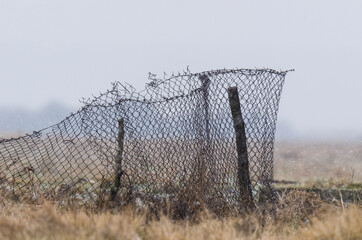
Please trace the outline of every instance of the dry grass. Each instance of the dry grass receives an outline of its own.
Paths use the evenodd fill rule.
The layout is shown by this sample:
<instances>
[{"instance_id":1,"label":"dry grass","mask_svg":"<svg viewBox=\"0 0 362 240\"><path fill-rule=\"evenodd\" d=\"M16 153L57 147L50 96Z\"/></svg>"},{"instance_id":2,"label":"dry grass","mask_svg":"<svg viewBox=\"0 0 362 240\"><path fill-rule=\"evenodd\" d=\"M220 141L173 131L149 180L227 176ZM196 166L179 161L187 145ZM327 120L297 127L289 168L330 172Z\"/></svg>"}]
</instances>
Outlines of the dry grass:
<instances>
[{"instance_id":1,"label":"dry grass","mask_svg":"<svg viewBox=\"0 0 362 240\"><path fill-rule=\"evenodd\" d=\"M175 221L174 216L178 212L170 212L161 216L159 220L152 219L147 212L138 212L133 208L119 210L117 206L108 208L108 210L72 209L66 210L49 202L45 202L39 206L22 203L9 203L4 207L0 207L0 239L161 239L272 239L362 239L362 209L360 205L346 205L343 201L330 203L323 202L316 194L302 191L292 191L278 196L277 207L269 211L260 210L253 214L242 217L219 218L209 212L202 211L196 213L197 217ZM338 187L362 181L362 144L286 144L276 143L275 163L275 179L306 182L313 186L322 187L333 185ZM187 199L195 199L194 191L188 191ZM186 206L190 203L186 201L179 206ZM194 190L199 191L198 186L194 185Z\"/></svg>"},{"instance_id":2,"label":"dry grass","mask_svg":"<svg viewBox=\"0 0 362 240\"><path fill-rule=\"evenodd\" d=\"M329 213L329 215L325 217L325 220L316 220L315 223L302 229L300 232L301 239L308 239L312 240L323 239L327 239L344 240L349 239L353 240L362 239L362 213L361 209L356 206L351 206L348 210L344 211L340 211L336 213Z\"/></svg>"},{"instance_id":3,"label":"dry grass","mask_svg":"<svg viewBox=\"0 0 362 240\"><path fill-rule=\"evenodd\" d=\"M195 239L199 240L206 239L282 239L362 239L362 209L357 205L350 206L332 205L324 203L313 194L300 191L290 193L279 196L279 205L274 214L257 213L240 218L226 218L220 219L205 212L200 214L200 218L195 221L189 220L175 221L163 215L160 220L148 220L145 214L141 214L129 209L120 212L110 211L95 213L80 209L69 211L65 211L45 201L41 206L27 205L17 205L0 208L0 239L134 239L156 239L160 240L167 239Z\"/></svg>"}]
</instances>

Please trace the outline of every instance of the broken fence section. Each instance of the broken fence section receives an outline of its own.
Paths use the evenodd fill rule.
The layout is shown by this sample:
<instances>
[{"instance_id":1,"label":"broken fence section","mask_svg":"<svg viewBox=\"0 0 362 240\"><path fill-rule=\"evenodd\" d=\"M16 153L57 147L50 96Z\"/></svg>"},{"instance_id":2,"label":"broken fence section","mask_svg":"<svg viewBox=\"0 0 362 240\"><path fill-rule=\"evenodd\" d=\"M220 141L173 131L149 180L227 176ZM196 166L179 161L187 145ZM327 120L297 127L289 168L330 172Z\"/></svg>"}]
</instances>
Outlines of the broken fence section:
<instances>
[{"instance_id":1,"label":"broken fence section","mask_svg":"<svg viewBox=\"0 0 362 240\"><path fill-rule=\"evenodd\" d=\"M125 86L118 82L114 83L112 89L92 99L85 100L82 108L59 123L40 131L15 139L0 139L0 179L1 201L5 204L11 200L38 202L42 198L55 200L62 205L73 204L98 207L109 200L120 205L131 203L150 209L159 209L163 206L173 207L175 213L182 217L201 207L205 207L218 214L230 213L239 214L247 206L259 206L264 203L273 201L273 145L279 100L287 71L282 72L266 69L227 69L197 73L186 72L162 79L156 79L153 75L143 91L137 92L130 86ZM234 125L231 96L237 94L239 100L238 109L242 118L244 136L239 136L234 132L241 128Z\"/></svg>"}]
</instances>

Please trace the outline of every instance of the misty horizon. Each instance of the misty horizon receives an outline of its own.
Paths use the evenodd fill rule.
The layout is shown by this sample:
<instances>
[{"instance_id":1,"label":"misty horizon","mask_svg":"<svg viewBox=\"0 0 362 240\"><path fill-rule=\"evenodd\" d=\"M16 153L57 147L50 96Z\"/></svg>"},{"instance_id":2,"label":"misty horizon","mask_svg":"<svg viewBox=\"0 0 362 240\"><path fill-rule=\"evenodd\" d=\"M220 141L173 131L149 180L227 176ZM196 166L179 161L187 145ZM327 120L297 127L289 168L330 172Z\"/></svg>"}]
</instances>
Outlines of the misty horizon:
<instances>
[{"instance_id":1,"label":"misty horizon","mask_svg":"<svg viewBox=\"0 0 362 240\"><path fill-rule=\"evenodd\" d=\"M81 107L68 106L59 102L53 101L40 108L34 110L20 107L12 108L0 107L0 137L15 137L27 134L49 127L58 123L68 116L78 111ZM296 141L303 140L340 142L347 141L362 141L362 134L357 132L347 131L340 129L333 132L312 130L305 132L298 132L296 128L289 122L282 119L277 121L276 136L276 141L285 141L292 140Z\"/></svg>"}]
</instances>

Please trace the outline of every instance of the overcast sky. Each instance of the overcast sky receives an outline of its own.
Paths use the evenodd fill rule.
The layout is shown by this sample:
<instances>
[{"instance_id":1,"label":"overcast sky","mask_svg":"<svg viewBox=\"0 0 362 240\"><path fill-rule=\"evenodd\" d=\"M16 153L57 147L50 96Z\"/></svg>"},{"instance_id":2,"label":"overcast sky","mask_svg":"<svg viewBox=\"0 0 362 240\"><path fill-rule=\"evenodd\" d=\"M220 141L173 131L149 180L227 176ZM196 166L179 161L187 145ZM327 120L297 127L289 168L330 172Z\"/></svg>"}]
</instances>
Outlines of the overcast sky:
<instances>
[{"instance_id":1,"label":"overcast sky","mask_svg":"<svg viewBox=\"0 0 362 240\"><path fill-rule=\"evenodd\" d=\"M221 68L271 68L282 70L294 68L296 72L288 74L281 102L279 119L289 124L300 133L311 132L352 132L362 134L362 1L305 0L301 1L256 0L252 1L205 0L159 1L121 1L63 0L59 1L39 0L24 1L0 0L0 108L22 107L35 110L55 101L75 108L80 106L79 99L96 94L110 87L110 83L116 80L130 83L140 90L147 81L148 72L160 74L181 71L189 65L192 72Z\"/></svg>"}]
</instances>

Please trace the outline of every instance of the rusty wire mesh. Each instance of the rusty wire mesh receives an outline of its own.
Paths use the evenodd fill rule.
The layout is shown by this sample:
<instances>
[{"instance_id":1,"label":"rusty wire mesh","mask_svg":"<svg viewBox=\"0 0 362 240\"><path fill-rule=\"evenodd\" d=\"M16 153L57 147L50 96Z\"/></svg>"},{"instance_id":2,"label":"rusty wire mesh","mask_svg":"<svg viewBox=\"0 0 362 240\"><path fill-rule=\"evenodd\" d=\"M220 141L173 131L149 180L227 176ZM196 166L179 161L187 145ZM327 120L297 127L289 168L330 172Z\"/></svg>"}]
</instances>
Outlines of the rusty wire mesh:
<instances>
[{"instance_id":1,"label":"rusty wire mesh","mask_svg":"<svg viewBox=\"0 0 362 240\"><path fill-rule=\"evenodd\" d=\"M1 201L5 204L10 200L26 200L36 202L41 198L55 200L62 204L75 204L98 207L109 200L115 180L116 164L120 157L118 143L118 119L124 119L124 139L121 160L121 170L120 187L115 200L120 206L132 202L138 206L156 210L163 205L173 207L176 214L187 215L201 206L218 213L223 212L239 213L242 205L238 188L235 136L227 94L227 88L237 85L246 129L250 176L251 178L253 199L257 206L273 199L273 148L278 106L286 73L267 69L225 69L192 74L188 71L160 79L150 74L150 82L143 91L138 92L129 85L125 86L118 82L114 83L112 89L92 99L84 100L84 107L54 126L14 139L0 139L0 177Z\"/></svg>"}]
</instances>

